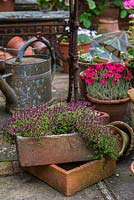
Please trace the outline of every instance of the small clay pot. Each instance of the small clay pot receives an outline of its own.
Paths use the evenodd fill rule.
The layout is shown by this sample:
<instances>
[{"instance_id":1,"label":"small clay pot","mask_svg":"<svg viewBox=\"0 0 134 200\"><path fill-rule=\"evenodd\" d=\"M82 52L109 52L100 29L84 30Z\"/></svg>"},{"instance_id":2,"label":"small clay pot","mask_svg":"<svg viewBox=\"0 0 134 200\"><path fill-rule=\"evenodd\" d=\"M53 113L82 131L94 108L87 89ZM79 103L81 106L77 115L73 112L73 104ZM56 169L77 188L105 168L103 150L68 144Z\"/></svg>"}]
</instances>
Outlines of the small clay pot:
<instances>
[{"instance_id":1,"label":"small clay pot","mask_svg":"<svg viewBox=\"0 0 134 200\"><path fill-rule=\"evenodd\" d=\"M130 146L130 138L128 134L124 131L116 126L112 125L113 124L108 124L106 127L111 129L111 134L115 135L116 137L117 135L117 140L119 147L120 151L119 153L119 157L120 157L124 156L127 150Z\"/></svg>"},{"instance_id":2,"label":"small clay pot","mask_svg":"<svg viewBox=\"0 0 134 200\"><path fill-rule=\"evenodd\" d=\"M100 34L108 33L113 32L119 31L118 19L117 21L117 19L107 18L102 18L99 20L98 27L98 31L96 31Z\"/></svg>"},{"instance_id":3,"label":"small clay pot","mask_svg":"<svg viewBox=\"0 0 134 200\"><path fill-rule=\"evenodd\" d=\"M60 45L60 50L62 54L62 55L61 59L63 64L64 72L67 73L69 72L69 65L68 61L69 55L69 43L67 42L61 42ZM88 43L82 43L78 45L78 51L81 51L83 53L88 53L90 50L91 42L86 42Z\"/></svg>"},{"instance_id":4,"label":"small clay pot","mask_svg":"<svg viewBox=\"0 0 134 200\"><path fill-rule=\"evenodd\" d=\"M21 47L24 45L25 41L23 40L24 39L18 36L15 36L11 38L7 44L7 47L10 49L8 51L12 53L12 54L16 56L18 53ZM31 46L29 46L25 52L24 56L25 55L34 55L34 54L33 50Z\"/></svg>"},{"instance_id":5,"label":"small clay pot","mask_svg":"<svg viewBox=\"0 0 134 200\"><path fill-rule=\"evenodd\" d=\"M10 53L0 50L0 73L3 73L5 69L5 65L4 61L7 59L12 58L12 55Z\"/></svg>"},{"instance_id":6,"label":"small clay pot","mask_svg":"<svg viewBox=\"0 0 134 200\"><path fill-rule=\"evenodd\" d=\"M46 52L47 48L45 44L39 41L32 43L31 45L33 49L36 54L44 54ZM33 37L31 38L35 38L37 37Z\"/></svg>"},{"instance_id":7,"label":"small clay pot","mask_svg":"<svg viewBox=\"0 0 134 200\"><path fill-rule=\"evenodd\" d=\"M1 0L0 3L0 12L5 12L14 11L15 4L15 0Z\"/></svg>"},{"instance_id":8,"label":"small clay pot","mask_svg":"<svg viewBox=\"0 0 134 200\"><path fill-rule=\"evenodd\" d=\"M115 126L124 132L128 135L130 141L128 147L124 153L125 156L129 155L132 151L133 149L134 151L134 131L132 127L131 127L126 123L122 121L114 121L110 123L111 125Z\"/></svg>"},{"instance_id":9,"label":"small clay pot","mask_svg":"<svg viewBox=\"0 0 134 200\"><path fill-rule=\"evenodd\" d=\"M134 161L133 161L130 166L130 169L133 174L134 174Z\"/></svg>"}]
</instances>

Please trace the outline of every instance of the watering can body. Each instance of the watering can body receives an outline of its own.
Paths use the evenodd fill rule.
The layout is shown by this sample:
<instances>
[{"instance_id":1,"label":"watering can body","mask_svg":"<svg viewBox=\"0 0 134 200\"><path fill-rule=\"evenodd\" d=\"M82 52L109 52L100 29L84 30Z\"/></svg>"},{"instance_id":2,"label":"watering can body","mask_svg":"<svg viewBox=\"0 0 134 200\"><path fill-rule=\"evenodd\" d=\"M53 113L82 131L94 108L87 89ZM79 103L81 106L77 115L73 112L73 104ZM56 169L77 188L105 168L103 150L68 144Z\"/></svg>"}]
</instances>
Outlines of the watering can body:
<instances>
[{"instance_id":1,"label":"watering can body","mask_svg":"<svg viewBox=\"0 0 134 200\"><path fill-rule=\"evenodd\" d=\"M35 38L26 42L19 52L17 58L12 58L5 61L5 74L10 74L10 75L6 77L6 83L1 79L0 85L0 89L2 88L3 95L4 93L6 97L6 106L7 110L11 111L11 112L15 110L22 110L27 108L31 108L37 106L46 102L50 102L52 98L52 80L54 75L55 69L55 55L52 48L51 47L49 41L43 38ZM28 46L35 41L40 41L44 43L48 48L50 52L50 56L45 55L24 56L24 53Z\"/></svg>"}]
</instances>

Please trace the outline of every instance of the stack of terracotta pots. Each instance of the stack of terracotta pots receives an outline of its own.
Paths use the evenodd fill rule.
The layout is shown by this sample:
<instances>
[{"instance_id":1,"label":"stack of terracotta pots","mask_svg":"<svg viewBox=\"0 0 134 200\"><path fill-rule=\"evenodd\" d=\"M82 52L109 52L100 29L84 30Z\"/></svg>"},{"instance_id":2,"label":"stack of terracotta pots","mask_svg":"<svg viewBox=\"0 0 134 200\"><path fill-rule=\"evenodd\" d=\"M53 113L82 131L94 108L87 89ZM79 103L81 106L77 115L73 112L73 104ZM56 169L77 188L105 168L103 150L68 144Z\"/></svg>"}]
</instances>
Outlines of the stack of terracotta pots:
<instances>
[{"instance_id":1,"label":"stack of terracotta pots","mask_svg":"<svg viewBox=\"0 0 134 200\"><path fill-rule=\"evenodd\" d=\"M5 66L4 61L7 59L11 58L15 56L17 56L18 53L20 49L24 44L26 42L22 37L18 36L15 36L11 38L7 43L6 48L2 48L5 50L0 50L0 73L3 73L5 68ZM45 53L47 48L46 48L45 44L44 44L41 42L34 42L32 45L27 48L24 55L26 56L30 55L39 54L43 54ZM34 35L33 37L35 37Z\"/></svg>"},{"instance_id":2,"label":"stack of terracotta pots","mask_svg":"<svg viewBox=\"0 0 134 200\"><path fill-rule=\"evenodd\" d=\"M13 36L15 37L11 38L7 44L7 48L9 48L12 54L16 56L17 55L20 48L24 45L25 41L23 40L24 39L18 36ZM34 53L34 51L33 51L31 46L29 46L25 52L25 55L33 55Z\"/></svg>"}]
</instances>

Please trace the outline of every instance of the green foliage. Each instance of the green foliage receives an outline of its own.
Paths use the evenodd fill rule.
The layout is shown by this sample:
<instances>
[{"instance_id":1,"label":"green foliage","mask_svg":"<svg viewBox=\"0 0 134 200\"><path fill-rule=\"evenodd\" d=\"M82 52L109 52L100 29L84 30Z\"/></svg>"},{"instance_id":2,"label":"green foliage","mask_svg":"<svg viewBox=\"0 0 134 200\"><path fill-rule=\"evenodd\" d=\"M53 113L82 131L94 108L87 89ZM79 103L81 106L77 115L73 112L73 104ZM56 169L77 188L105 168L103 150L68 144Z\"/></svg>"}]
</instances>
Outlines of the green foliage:
<instances>
[{"instance_id":1,"label":"green foliage","mask_svg":"<svg viewBox=\"0 0 134 200\"><path fill-rule=\"evenodd\" d=\"M98 52L96 52L92 55L89 53L84 53L83 55L83 51L78 51L78 55L80 63L81 62L88 63L92 64L99 63L101 57L99 56L99 51L100 53L104 53L105 52L104 47L99 47L101 48L97 48L97 50Z\"/></svg>"},{"instance_id":2,"label":"green foliage","mask_svg":"<svg viewBox=\"0 0 134 200\"><path fill-rule=\"evenodd\" d=\"M130 13L130 11L129 10L124 8L123 5L123 0L114 0L113 3L114 6L120 9L120 18L122 19L127 18Z\"/></svg>"},{"instance_id":3,"label":"green foliage","mask_svg":"<svg viewBox=\"0 0 134 200\"><path fill-rule=\"evenodd\" d=\"M95 1L89 0L87 0L87 3L89 10L86 11L82 13L79 17L80 24L81 23L85 26L83 27L89 28L91 25L91 19L94 17L99 15L103 12L104 8L108 7L108 2L104 0L99 2L95 3Z\"/></svg>"},{"instance_id":4,"label":"green foliage","mask_svg":"<svg viewBox=\"0 0 134 200\"><path fill-rule=\"evenodd\" d=\"M122 80L118 81L117 83L113 85L112 82L112 80L108 80L107 82L107 86L105 87L104 87L98 82L97 82L93 85L95 86L87 85L86 89L88 94L95 98L100 99L105 99L105 100L109 99L114 100L118 99L127 98L127 92L130 88L130 83L126 81Z\"/></svg>"},{"instance_id":5,"label":"green foliage","mask_svg":"<svg viewBox=\"0 0 134 200\"><path fill-rule=\"evenodd\" d=\"M112 135L105 135L99 134L99 136L98 134L96 138L95 136L89 141L89 145L91 145L91 146L95 152L96 156L97 159L106 158L110 158L116 160L118 159L119 155L119 149L118 147L116 138Z\"/></svg>"},{"instance_id":6,"label":"green foliage","mask_svg":"<svg viewBox=\"0 0 134 200\"><path fill-rule=\"evenodd\" d=\"M95 153L96 157L96 159L106 158L110 158L116 160L119 158L119 146L118 141L115 135L111 134L110 129L105 126L95 126L97 127L93 129L95 130L89 133L90 132L87 132L83 133L83 138L85 139L87 146L88 147L93 149Z\"/></svg>"},{"instance_id":7,"label":"green foliage","mask_svg":"<svg viewBox=\"0 0 134 200\"><path fill-rule=\"evenodd\" d=\"M87 0L88 7L91 9L97 8L96 7L96 5L94 1L92 0Z\"/></svg>"},{"instance_id":8,"label":"green foliage","mask_svg":"<svg viewBox=\"0 0 134 200\"><path fill-rule=\"evenodd\" d=\"M123 7L123 1L121 0L114 0L113 3L113 5L116 7L120 7L118 8Z\"/></svg>"},{"instance_id":9,"label":"green foliage","mask_svg":"<svg viewBox=\"0 0 134 200\"><path fill-rule=\"evenodd\" d=\"M87 43L87 42L91 41L92 37L88 35L84 34L80 34L79 36L78 34L78 42L81 43Z\"/></svg>"},{"instance_id":10,"label":"green foliage","mask_svg":"<svg viewBox=\"0 0 134 200\"><path fill-rule=\"evenodd\" d=\"M65 0L36 0L40 8L48 10L67 10L68 9L68 5Z\"/></svg>"},{"instance_id":11,"label":"green foliage","mask_svg":"<svg viewBox=\"0 0 134 200\"><path fill-rule=\"evenodd\" d=\"M89 28L91 26L91 22L90 19L91 19L93 15L92 14L87 12L84 12L80 15L79 19L80 23L81 23L85 26L83 27Z\"/></svg>"}]
</instances>

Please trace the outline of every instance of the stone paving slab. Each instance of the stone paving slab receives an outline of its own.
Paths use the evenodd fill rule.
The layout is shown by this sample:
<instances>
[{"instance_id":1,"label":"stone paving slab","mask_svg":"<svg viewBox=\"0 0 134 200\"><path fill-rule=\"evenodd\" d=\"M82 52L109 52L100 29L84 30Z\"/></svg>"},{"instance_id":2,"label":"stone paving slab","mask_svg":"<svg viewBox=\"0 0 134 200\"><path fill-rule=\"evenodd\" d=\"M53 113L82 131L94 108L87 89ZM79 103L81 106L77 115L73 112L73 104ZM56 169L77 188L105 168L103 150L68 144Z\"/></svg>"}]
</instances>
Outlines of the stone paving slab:
<instances>
[{"instance_id":1,"label":"stone paving slab","mask_svg":"<svg viewBox=\"0 0 134 200\"><path fill-rule=\"evenodd\" d=\"M12 176L4 177L0 177L0 200L54 200L80 200L104 200L104 198L102 196L100 191L98 190L96 185L94 185L83 190L70 197L66 197L62 194L52 188L45 183L34 177L28 174L24 173L20 173L20 174Z\"/></svg>"},{"instance_id":2,"label":"stone paving slab","mask_svg":"<svg viewBox=\"0 0 134 200\"><path fill-rule=\"evenodd\" d=\"M134 174L133 176L130 170L130 165L131 163L134 159L134 152L132 152L132 154L127 158L126 158L119 162L117 164L116 174L113 176L108 178L104 181L109 190L110 190L115 198L115 199L120 200L134 200Z\"/></svg>"}]
</instances>

